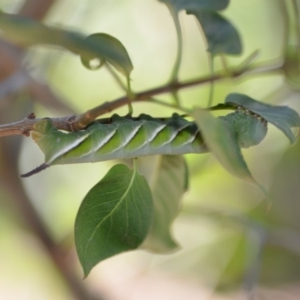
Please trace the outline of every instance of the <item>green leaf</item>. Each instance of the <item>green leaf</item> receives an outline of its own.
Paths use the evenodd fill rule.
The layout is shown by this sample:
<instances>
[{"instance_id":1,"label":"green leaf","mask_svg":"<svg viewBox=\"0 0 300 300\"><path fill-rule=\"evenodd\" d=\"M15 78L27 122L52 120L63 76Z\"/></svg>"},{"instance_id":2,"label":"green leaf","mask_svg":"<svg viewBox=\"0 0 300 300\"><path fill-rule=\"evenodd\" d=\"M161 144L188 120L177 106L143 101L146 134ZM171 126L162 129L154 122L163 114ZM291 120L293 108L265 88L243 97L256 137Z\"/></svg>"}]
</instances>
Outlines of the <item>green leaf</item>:
<instances>
[{"instance_id":1,"label":"green leaf","mask_svg":"<svg viewBox=\"0 0 300 300\"><path fill-rule=\"evenodd\" d=\"M125 47L123 45L119 40L107 34L103 33L97 33L91 35L87 37L85 41L88 43L90 42L93 43L104 44L112 48L117 49L125 56L127 56L125 60L127 65L123 64L123 66L127 70L125 74L125 75L130 73L133 68L131 61ZM101 67L103 63L102 62L94 68L91 65L91 61L94 59L100 59L100 61L105 58L101 56L94 55L92 56L82 55L81 58L83 65L89 69L95 70ZM121 72L123 71L122 67L120 67L118 63L110 58L106 58L107 61L112 64L115 68Z\"/></svg>"},{"instance_id":2,"label":"green leaf","mask_svg":"<svg viewBox=\"0 0 300 300\"><path fill-rule=\"evenodd\" d=\"M216 12L202 11L189 11L186 13L195 15L200 24L202 28L208 44L208 51L213 55L224 54L233 55L237 55L242 53L242 46L239 34L235 27L226 19L222 16Z\"/></svg>"},{"instance_id":3,"label":"green leaf","mask_svg":"<svg viewBox=\"0 0 300 300\"><path fill-rule=\"evenodd\" d=\"M40 44L59 46L63 47L76 54L80 55L85 61L94 58L98 58L109 62L119 71L123 74L128 77L133 68L131 61L125 48L118 40L106 34L96 34L96 37L86 37L78 33L46 26L40 22L24 17L19 16L2 14L0 17L0 28L2 32L2 38L6 39L21 46L32 46Z\"/></svg>"},{"instance_id":4,"label":"green leaf","mask_svg":"<svg viewBox=\"0 0 300 300\"><path fill-rule=\"evenodd\" d=\"M275 126L285 134L289 139L291 144L294 144L296 142L296 138L294 134L291 129L293 127L300 127L300 118L297 112L290 108L286 106L275 106L259 102L243 94L234 93L227 96L225 103L234 103L240 105L261 116L267 121Z\"/></svg>"},{"instance_id":5,"label":"green leaf","mask_svg":"<svg viewBox=\"0 0 300 300\"><path fill-rule=\"evenodd\" d=\"M199 109L194 111L193 116L198 126L199 127L208 147L211 151L225 168L228 171L235 176L241 179L251 183L257 185L248 168L240 150L237 139L237 135L232 125L225 120L220 118L218 119L213 117L209 112Z\"/></svg>"},{"instance_id":6,"label":"green leaf","mask_svg":"<svg viewBox=\"0 0 300 300\"><path fill-rule=\"evenodd\" d=\"M267 133L268 128L267 127L267 122L261 117L247 110L238 109L238 111L219 118L222 118L231 124L235 131L237 135L237 139L239 146L243 148L247 148L258 144L264 139Z\"/></svg>"},{"instance_id":7,"label":"green leaf","mask_svg":"<svg viewBox=\"0 0 300 300\"><path fill-rule=\"evenodd\" d=\"M163 3L171 4L174 8L174 9L178 11L183 10L197 11L200 10L221 10L225 9L228 5L229 4L229 0L160 0L160 2L165 2Z\"/></svg>"},{"instance_id":8,"label":"green leaf","mask_svg":"<svg viewBox=\"0 0 300 300\"><path fill-rule=\"evenodd\" d=\"M78 212L75 223L75 241L77 252L86 277L93 267L101 261L116 254L126 251L138 248L147 235L152 223L153 211L153 203L150 189L145 178L137 173L136 169L130 170L124 165L119 164L111 168L104 178L91 189L86 196L83 201Z\"/></svg>"},{"instance_id":9,"label":"green leaf","mask_svg":"<svg viewBox=\"0 0 300 300\"><path fill-rule=\"evenodd\" d=\"M174 240L170 231L170 227L178 213L179 208L182 197L187 188L187 184L188 172L186 163L183 157L179 155L174 156L164 155L158 157L158 162L155 167L151 182L151 187L154 204L154 217L151 229L146 239L141 247L159 253L166 253L179 247Z\"/></svg>"}]
</instances>

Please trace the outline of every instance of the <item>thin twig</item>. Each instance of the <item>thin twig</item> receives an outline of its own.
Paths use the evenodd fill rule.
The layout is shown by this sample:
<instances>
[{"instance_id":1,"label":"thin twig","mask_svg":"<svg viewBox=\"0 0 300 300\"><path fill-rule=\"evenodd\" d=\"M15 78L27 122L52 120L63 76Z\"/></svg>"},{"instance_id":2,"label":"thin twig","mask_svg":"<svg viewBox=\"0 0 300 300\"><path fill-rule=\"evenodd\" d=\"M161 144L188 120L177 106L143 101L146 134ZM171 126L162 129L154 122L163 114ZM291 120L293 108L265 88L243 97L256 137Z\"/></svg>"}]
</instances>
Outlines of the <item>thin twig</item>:
<instances>
[{"instance_id":1,"label":"thin twig","mask_svg":"<svg viewBox=\"0 0 300 300\"><path fill-rule=\"evenodd\" d=\"M33 130L33 125L43 119L35 118L37 119L26 118L25 119L15 122L7 124L1 125L0 126L0 137L7 136L19 135L23 135L28 136L30 131ZM52 120L55 125L58 129L69 131L72 131L72 128L70 120L74 116L67 116L69 117L56 118L52 118Z\"/></svg>"},{"instance_id":2,"label":"thin twig","mask_svg":"<svg viewBox=\"0 0 300 300\"><path fill-rule=\"evenodd\" d=\"M192 80L183 82L174 82L163 86L135 94L134 102L145 101L154 96L161 94L168 93L195 86L203 85L212 81L213 80L215 81L232 78L230 79L236 78L240 76L249 74L253 75L264 74L271 74L269 73L280 71L282 67L282 63L273 64L268 63L260 65L254 66L248 69L243 69L242 71L235 69L231 70L230 75L216 73L213 77L207 76ZM80 115L78 115L72 124L72 129L77 130L87 127L86 126L94 120L101 115L112 111L124 105L128 104L128 98L129 97L125 96L118 99L114 100L110 102L106 102Z\"/></svg>"},{"instance_id":3,"label":"thin twig","mask_svg":"<svg viewBox=\"0 0 300 300\"><path fill-rule=\"evenodd\" d=\"M243 71L237 70L232 70L230 76L225 74L218 73L213 76L215 77L207 76L188 81L172 83L135 94L133 102L149 101L150 98L161 94L168 93L179 90L208 83L212 80L216 81L231 78L236 78L242 75L247 75L268 74L279 71L283 68L281 63L274 64L266 64L258 65ZM127 95L109 102L106 102L89 110L82 114L76 116L72 115L59 118L51 118L54 125L59 129L70 131L76 131L84 128L98 117L106 113L108 113L118 108L128 104L129 99ZM27 118L13 123L0 125L0 137L14 135L27 135L33 128L33 126L41 119L30 119Z\"/></svg>"},{"instance_id":4,"label":"thin twig","mask_svg":"<svg viewBox=\"0 0 300 300\"><path fill-rule=\"evenodd\" d=\"M295 33L296 37L295 37L297 44L298 50L300 47L300 34L299 32L300 28L298 8L298 5L296 0L292 0L293 11L294 15L295 29Z\"/></svg>"},{"instance_id":5,"label":"thin twig","mask_svg":"<svg viewBox=\"0 0 300 300\"><path fill-rule=\"evenodd\" d=\"M215 86L214 82L215 82L213 78L210 83L210 88L209 93L208 102L207 106L209 107L211 106L213 102L214 92L214 86ZM215 77L214 76L214 56L215 55L209 54L209 65L211 78Z\"/></svg>"},{"instance_id":6,"label":"thin twig","mask_svg":"<svg viewBox=\"0 0 300 300\"><path fill-rule=\"evenodd\" d=\"M153 97L152 97L147 100L144 101L148 101L148 102L164 106L172 108L178 110L180 110L186 113L189 113L189 110L180 106L176 104L168 103L161 100L157 99Z\"/></svg>"},{"instance_id":7,"label":"thin twig","mask_svg":"<svg viewBox=\"0 0 300 300\"><path fill-rule=\"evenodd\" d=\"M180 24L179 16L177 11L174 9L172 5L167 4L167 6L171 15L173 19L176 30L177 40L177 52L175 62L171 73L170 82L176 82L178 79L178 75L181 64L182 59L183 45L183 41L182 30Z\"/></svg>"},{"instance_id":8,"label":"thin twig","mask_svg":"<svg viewBox=\"0 0 300 300\"><path fill-rule=\"evenodd\" d=\"M110 64L106 62L105 64L105 68L106 67L108 71L114 79L116 83L123 91L127 93L127 88L126 86L121 80L115 71L110 65Z\"/></svg>"}]
</instances>

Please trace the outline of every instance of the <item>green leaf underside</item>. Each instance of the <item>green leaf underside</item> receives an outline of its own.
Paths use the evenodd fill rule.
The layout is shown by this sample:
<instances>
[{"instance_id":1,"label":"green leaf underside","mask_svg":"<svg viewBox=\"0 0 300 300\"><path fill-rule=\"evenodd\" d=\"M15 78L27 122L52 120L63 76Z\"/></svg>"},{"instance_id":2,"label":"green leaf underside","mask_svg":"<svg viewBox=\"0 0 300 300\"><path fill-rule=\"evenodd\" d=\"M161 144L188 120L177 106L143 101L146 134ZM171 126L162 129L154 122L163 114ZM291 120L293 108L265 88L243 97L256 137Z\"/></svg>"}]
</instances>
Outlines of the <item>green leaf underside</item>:
<instances>
[{"instance_id":1,"label":"green leaf underside","mask_svg":"<svg viewBox=\"0 0 300 300\"><path fill-rule=\"evenodd\" d=\"M41 44L51 45L63 47L74 53L79 55L85 60L96 58L107 61L112 64L115 68L123 74L128 77L133 68L131 61L126 50L122 44L115 38L105 34L100 38L87 38L79 33L55 28L47 26L37 21L24 17L2 14L0 17L0 28L3 32L2 37L10 41L23 46L31 46Z\"/></svg>"},{"instance_id":2,"label":"green leaf underside","mask_svg":"<svg viewBox=\"0 0 300 300\"><path fill-rule=\"evenodd\" d=\"M225 116L219 118L226 120L234 129L237 135L237 141L239 146L243 148L248 148L252 146L258 145L265 137L267 133L268 128L267 123L264 119L250 112L248 112L241 110L229 114Z\"/></svg>"},{"instance_id":3,"label":"green leaf underside","mask_svg":"<svg viewBox=\"0 0 300 300\"><path fill-rule=\"evenodd\" d=\"M235 176L250 183L257 185L249 170L243 157L237 140L237 136L235 131L233 127L226 120L214 118L211 114L206 111L198 109L192 114L197 124L201 129L201 131L208 147L211 151L225 168L228 171Z\"/></svg>"},{"instance_id":4,"label":"green leaf underside","mask_svg":"<svg viewBox=\"0 0 300 300\"><path fill-rule=\"evenodd\" d=\"M229 4L229 0L158 0L161 2L168 3L166 4L171 4L177 11L184 10L190 10L194 11L203 10L221 10L225 9L228 5Z\"/></svg>"},{"instance_id":5,"label":"green leaf underside","mask_svg":"<svg viewBox=\"0 0 300 300\"><path fill-rule=\"evenodd\" d=\"M151 186L154 204L154 217L152 226L148 235L141 247L158 253L166 253L179 247L174 240L170 231L170 227L178 213L181 200L187 188L187 180L188 172L186 162L182 156L174 156L164 155L158 157L158 162L155 169Z\"/></svg>"},{"instance_id":6,"label":"green leaf underside","mask_svg":"<svg viewBox=\"0 0 300 300\"><path fill-rule=\"evenodd\" d=\"M124 165L119 164L112 167L105 177L88 192L81 205L76 218L75 225L75 243L80 262L83 268L86 277L93 267L102 260L122 252L132 250L138 248L147 235L152 223L153 213L153 203L150 189L144 177L140 175L134 170L130 170Z\"/></svg>"},{"instance_id":7,"label":"green leaf underside","mask_svg":"<svg viewBox=\"0 0 300 300\"><path fill-rule=\"evenodd\" d=\"M242 53L242 46L240 37L238 32L234 26L226 19L217 12L209 11L187 11L187 13L195 15L200 24L202 28L207 41L208 47L207 51L214 55L223 54L234 55L238 55Z\"/></svg>"},{"instance_id":8,"label":"green leaf underside","mask_svg":"<svg viewBox=\"0 0 300 300\"><path fill-rule=\"evenodd\" d=\"M296 138L291 129L293 127L300 127L300 118L297 112L290 108L286 106L274 106L267 104L259 102L243 94L234 93L227 96L225 103L235 103L243 106L247 108L251 111L263 117L267 121L275 126L285 134L288 138L291 144L293 144L296 142Z\"/></svg>"}]
</instances>

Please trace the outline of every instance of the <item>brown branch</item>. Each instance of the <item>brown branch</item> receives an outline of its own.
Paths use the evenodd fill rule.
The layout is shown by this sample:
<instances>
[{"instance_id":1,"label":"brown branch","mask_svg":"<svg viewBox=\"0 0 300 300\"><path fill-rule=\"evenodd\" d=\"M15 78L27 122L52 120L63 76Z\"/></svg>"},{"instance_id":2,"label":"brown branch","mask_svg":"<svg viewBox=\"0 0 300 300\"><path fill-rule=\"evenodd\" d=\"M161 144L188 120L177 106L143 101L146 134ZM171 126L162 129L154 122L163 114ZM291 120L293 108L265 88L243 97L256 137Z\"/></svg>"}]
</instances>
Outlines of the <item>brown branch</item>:
<instances>
[{"instance_id":1,"label":"brown branch","mask_svg":"<svg viewBox=\"0 0 300 300\"><path fill-rule=\"evenodd\" d=\"M218 81L224 79L231 79L236 78L242 75L267 74L281 70L283 64L277 62L276 64L272 63L265 64L261 66L252 67L247 69L243 67L241 69L233 70L231 71L230 75L224 74L217 74L214 76L207 76L193 80L188 81L184 82L176 82L142 92L136 94L133 101L134 102L144 101L150 98L160 94L169 93L183 89L208 83L212 81ZM81 129L85 127L94 120L101 115L112 111L122 106L127 105L129 100L127 96L125 96L110 102L106 102L94 108L93 108L82 114L77 116L72 123L73 130L77 130Z\"/></svg>"},{"instance_id":2,"label":"brown branch","mask_svg":"<svg viewBox=\"0 0 300 300\"><path fill-rule=\"evenodd\" d=\"M38 118L34 119L27 117L22 120L8 124L0 125L0 137L6 136L19 135L23 135L28 136L30 131L33 130L33 126L42 119ZM70 120L74 119L74 116L67 116L69 117L56 118L52 118L52 120L56 127L62 130L71 131L72 131L72 124Z\"/></svg>"},{"instance_id":3,"label":"brown branch","mask_svg":"<svg viewBox=\"0 0 300 300\"><path fill-rule=\"evenodd\" d=\"M242 75L267 74L281 70L282 64L276 63L278 64L265 64L260 67L254 67L247 70L239 70L231 72L231 75L217 74L212 78L211 76L207 76L184 82L178 82L169 84L142 92L136 94L133 102L138 102L145 101L154 96L179 90L208 83L212 80L216 81L224 79L231 79L239 77ZM75 116L73 115L60 118L51 118L55 126L59 129L70 131L76 131L84 128L98 117L104 114L112 111L118 108L128 104L128 99L127 95L122 97L102 104L89 110L82 114ZM19 135L24 135L28 136L28 134L33 128L34 124L35 124L42 119L35 119L25 118L23 120L8 124L0 125L0 137L4 136Z\"/></svg>"}]
</instances>

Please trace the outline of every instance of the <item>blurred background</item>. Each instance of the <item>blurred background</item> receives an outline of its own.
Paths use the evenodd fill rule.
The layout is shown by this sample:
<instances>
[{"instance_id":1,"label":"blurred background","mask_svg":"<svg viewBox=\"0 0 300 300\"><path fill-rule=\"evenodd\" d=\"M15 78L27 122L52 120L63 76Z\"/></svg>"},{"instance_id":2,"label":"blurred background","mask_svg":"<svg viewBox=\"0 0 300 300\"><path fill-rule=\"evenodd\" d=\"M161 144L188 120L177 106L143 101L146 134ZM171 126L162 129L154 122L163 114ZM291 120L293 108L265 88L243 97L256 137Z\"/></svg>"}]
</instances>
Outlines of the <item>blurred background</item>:
<instances>
[{"instance_id":1,"label":"blurred background","mask_svg":"<svg viewBox=\"0 0 300 300\"><path fill-rule=\"evenodd\" d=\"M268 211L264 196L258 189L229 175L210 154L186 155L190 173L189 190L184 196L179 214L173 225L173 236L182 247L174 253L159 255L140 250L119 255L106 260L95 267L87 279L82 280L83 274L74 248L73 229L76 213L82 200L90 188L103 177L115 162L107 162L52 167L34 176L21 180L19 174L25 173L43 162L43 155L31 139L24 137L1 137L0 145L0 299L15 300L111 299L116 300L155 299L159 300L204 299L216 300L235 299L300 299L300 143L290 147L286 137L270 125L268 135L261 144L243 152L253 176L271 192L274 202ZM56 27L73 30L87 35L98 32L108 33L121 41L128 51L134 67L131 77L133 90L139 92L167 84L176 54L176 33L172 19L164 4L155 0L84 0L0 0L0 9L4 12L28 16ZM33 111L38 118L65 116L83 112L102 103L125 95L106 69L91 71L84 68L77 56L58 48L41 46L23 50L0 39L0 124L21 120ZM257 49L259 54L254 63L259 72L215 82L214 104L221 103L230 92L238 92L267 103L290 106L300 113L299 96L300 82L298 78L299 63L297 1L289 0L233 0L223 13L239 31L243 44L243 55L226 58L228 69L237 67ZM183 59L179 79L185 81L208 75L210 71L205 41L195 18L181 11L180 16L184 37ZM188 108L207 105L210 86L206 84L179 91L182 105ZM134 104L134 114L146 113L156 116L170 116L175 110L147 102ZM165 93L156 98L171 103L173 99ZM221 60L216 59L216 70L224 70ZM127 106L115 111L120 114L127 114Z\"/></svg>"}]
</instances>

